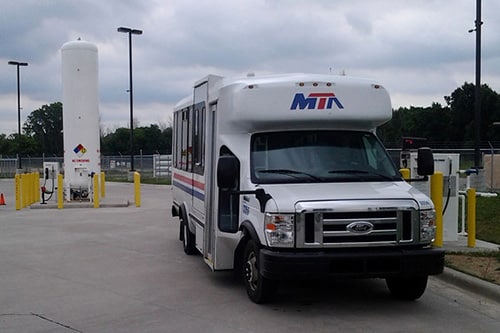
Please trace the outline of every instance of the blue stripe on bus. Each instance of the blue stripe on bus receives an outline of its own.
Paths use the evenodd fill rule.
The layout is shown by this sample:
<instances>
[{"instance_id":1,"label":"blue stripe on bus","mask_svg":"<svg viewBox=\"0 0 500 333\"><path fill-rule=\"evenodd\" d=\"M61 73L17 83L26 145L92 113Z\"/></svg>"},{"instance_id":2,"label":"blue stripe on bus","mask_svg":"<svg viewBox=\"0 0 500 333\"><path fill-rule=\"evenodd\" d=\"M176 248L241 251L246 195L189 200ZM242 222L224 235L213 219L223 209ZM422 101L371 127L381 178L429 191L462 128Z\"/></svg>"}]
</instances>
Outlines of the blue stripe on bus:
<instances>
[{"instance_id":1,"label":"blue stripe on bus","mask_svg":"<svg viewBox=\"0 0 500 333\"><path fill-rule=\"evenodd\" d=\"M204 193L201 193L196 191L191 187L187 186L180 182L174 180L173 182L173 186L174 186L191 195L195 197L200 200L204 201Z\"/></svg>"}]
</instances>

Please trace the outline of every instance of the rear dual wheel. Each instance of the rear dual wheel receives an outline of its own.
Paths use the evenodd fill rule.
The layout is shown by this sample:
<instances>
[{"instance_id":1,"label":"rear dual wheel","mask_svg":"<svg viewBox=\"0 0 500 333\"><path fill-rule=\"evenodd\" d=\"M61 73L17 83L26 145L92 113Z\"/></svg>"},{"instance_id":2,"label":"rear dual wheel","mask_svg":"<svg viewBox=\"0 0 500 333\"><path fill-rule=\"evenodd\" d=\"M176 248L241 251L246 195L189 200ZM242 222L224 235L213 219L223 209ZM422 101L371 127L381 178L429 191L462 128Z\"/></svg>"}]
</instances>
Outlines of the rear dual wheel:
<instances>
[{"instance_id":1,"label":"rear dual wheel","mask_svg":"<svg viewBox=\"0 0 500 333\"><path fill-rule=\"evenodd\" d=\"M187 255L193 255L197 253L197 250L195 244L195 234L190 231L187 223L187 219L185 218L184 214L182 214L180 220L181 236L182 234L181 239L183 243L183 247L184 251Z\"/></svg>"}]
</instances>

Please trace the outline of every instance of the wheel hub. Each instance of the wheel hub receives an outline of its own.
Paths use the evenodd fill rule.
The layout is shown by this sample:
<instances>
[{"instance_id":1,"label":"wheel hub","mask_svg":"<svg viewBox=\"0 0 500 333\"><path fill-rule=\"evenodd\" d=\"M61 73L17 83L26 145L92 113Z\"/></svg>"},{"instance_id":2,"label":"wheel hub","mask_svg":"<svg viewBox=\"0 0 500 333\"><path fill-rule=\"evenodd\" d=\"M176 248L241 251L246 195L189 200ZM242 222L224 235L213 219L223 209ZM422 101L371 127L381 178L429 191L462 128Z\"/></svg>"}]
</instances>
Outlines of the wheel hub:
<instances>
[{"instance_id":1,"label":"wheel hub","mask_svg":"<svg viewBox=\"0 0 500 333\"><path fill-rule=\"evenodd\" d=\"M256 260L255 253L251 252L253 253L250 253L245 264L244 271L245 278L248 284L252 290L256 290L257 286L258 276L258 270L256 266Z\"/></svg>"}]
</instances>

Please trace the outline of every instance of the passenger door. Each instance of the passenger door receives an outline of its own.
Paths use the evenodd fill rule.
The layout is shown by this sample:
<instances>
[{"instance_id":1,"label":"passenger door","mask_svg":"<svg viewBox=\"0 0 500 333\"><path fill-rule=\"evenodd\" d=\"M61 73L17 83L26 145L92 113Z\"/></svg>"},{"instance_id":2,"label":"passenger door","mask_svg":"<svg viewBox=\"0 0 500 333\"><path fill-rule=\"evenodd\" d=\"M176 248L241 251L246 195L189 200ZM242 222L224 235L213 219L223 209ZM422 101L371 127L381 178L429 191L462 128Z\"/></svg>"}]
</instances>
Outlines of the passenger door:
<instances>
[{"instance_id":1,"label":"passenger door","mask_svg":"<svg viewBox=\"0 0 500 333\"><path fill-rule=\"evenodd\" d=\"M216 195L217 185L215 180L216 174L217 156L215 149L215 141L217 108L217 104L211 104L206 116L206 139L207 137L206 146L206 164L205 171L207 176L205 186L205 204L206 208L205 215L206 216L205 223L204 244L203 253L205 260L213 270L214 269L215 233L217 217L216 201Z\"/></svg>"}]
</instances>

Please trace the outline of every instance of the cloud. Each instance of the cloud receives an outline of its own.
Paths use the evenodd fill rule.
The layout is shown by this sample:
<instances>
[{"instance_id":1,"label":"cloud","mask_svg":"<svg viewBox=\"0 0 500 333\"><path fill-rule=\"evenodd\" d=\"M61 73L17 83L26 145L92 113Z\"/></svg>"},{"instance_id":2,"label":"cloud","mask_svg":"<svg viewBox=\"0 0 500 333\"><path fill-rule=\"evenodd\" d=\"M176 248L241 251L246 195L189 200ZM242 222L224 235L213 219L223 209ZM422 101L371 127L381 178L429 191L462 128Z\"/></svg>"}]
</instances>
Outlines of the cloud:
<instances>
[{"instance_id":1,"label":"cloud","mask_svg":"<svg viewBox=\"0 0 500 333\"><path fill-rule=\"evenodd\" d=\"M466 0L447 2L440 1L352 0L271 0L170 0L118 1L20 0L3 4L0 14L0 44L9 46L0 49L0 92L0 133L17 133L16 79L14 67L6 65L9 60L27 61L30 65L21 71L23 119L32 111L42 106L62 99L60 47L66 42L80 38L96 44L99 50L99 85L101 121L105 127L128 126L128 38L115 30L121 25L144 30L143 35L133 37L134 115L142 125L168 120L173 105L190 92L195 81L210 73L226 76L238 75L253 71L257 74L288 72L343 73L354 76L374 77L391 91L394 107L414 105L425 106L437 102L467 81L474 81L475 34L466 33L475 23L475 2ZM483 81L496 91L500 91L500 21L495 18L500 10L500 2L483 1L482 68Z\"/></svg>"}]
</instances>

